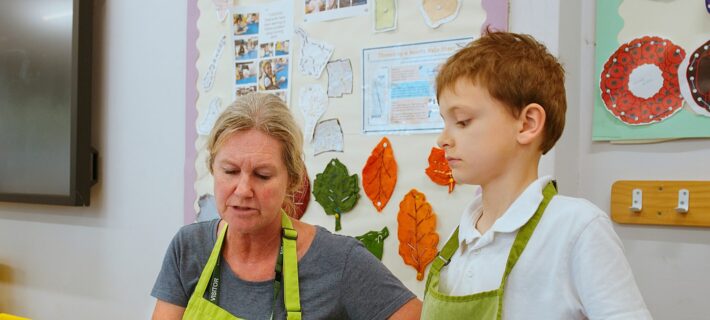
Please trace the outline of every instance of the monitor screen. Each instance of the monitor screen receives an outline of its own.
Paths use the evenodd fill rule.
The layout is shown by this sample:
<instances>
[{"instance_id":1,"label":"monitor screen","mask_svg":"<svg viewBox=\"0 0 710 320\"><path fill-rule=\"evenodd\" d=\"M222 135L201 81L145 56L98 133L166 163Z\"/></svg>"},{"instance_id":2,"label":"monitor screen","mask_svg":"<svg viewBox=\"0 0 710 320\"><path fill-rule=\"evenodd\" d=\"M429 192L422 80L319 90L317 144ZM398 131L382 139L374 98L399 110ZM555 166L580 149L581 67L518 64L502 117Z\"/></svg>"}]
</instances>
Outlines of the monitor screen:
<instances>
[{"instance_id":1,"label":"monitor screen","mask_svg":"<svg viewBox=\"0 0 710 320\"><path fill-rule=\"evenodd\" d=\"M76 15L78 11L77 0L0 0L0 194L72 197L75 191L75 161L77 144L76 115L79 96L77 88L78 39Z\"/></svg>"}]
</instances>

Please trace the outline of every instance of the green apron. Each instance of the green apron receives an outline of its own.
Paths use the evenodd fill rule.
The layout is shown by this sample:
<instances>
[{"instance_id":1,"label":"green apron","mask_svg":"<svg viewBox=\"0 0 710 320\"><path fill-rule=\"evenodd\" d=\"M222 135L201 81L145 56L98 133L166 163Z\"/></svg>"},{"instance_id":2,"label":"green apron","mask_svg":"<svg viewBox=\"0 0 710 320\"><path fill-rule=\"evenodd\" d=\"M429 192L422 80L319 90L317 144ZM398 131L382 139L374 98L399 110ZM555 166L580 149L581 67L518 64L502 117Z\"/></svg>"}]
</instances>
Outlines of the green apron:
<instances>
[{"instance_id":1,"label":"green apron","mask_svg":"<svg viewBox=\"0 0 710 320\"><path fill-rule=\"evenodd\" d=\"M205 267L202 272L196 287L189 301L182 319L193 320L232 320L239 319L220 307L216 304L204 298L204 295L208 286L211 281L215 267L220 259L221 249L228 225L220 233ZM279 262L283 262L284 301L288 320L301 320L301 310L299 292L297 257L296 245L297 233L287 215L282 212L282 251L283 261L279 255ZM280 290L276 284L280 284L278 277L280 273L280 263L277 263L276 271L275 288L276 293ZM275 295L274 302L277 300Z\"/></svg>"},{"instance_id":2,"label":"green apron","mask_svg":"<svg viewBox=\"0 0 710 320\"><path fill-rule=\"evenodd\" d=\"M425 294L421 319L501 319L502 316L504 289L508 276L525 248L552 197L557 193L555 188L551 182L543 191L544 198L535 213L530 219L518 232L509 254L505 271L498 289L462 296L447 296L439 291L440 273L441 269L448 264L459 245L457 228L453 234L432 264L425 289Z\"/></svg>"}]
</instances>

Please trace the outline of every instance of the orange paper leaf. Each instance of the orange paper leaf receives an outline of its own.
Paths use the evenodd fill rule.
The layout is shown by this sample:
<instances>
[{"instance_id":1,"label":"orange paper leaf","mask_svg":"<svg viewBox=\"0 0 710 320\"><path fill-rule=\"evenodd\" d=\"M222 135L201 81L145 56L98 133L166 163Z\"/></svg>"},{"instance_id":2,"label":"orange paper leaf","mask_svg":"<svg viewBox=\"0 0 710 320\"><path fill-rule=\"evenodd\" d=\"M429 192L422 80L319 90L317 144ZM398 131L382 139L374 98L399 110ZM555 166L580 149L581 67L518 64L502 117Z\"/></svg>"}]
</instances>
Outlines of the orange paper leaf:
<instances>
[{"instance_id":1,"label":"orange paper leaf","mask_svg":"<svg viewBox=\"0 0 710 320\"><path fill-rule=\"evenodd\" d=\"M371 200L373 204L379 212L386 206L391 197L397 181L397 164L395 160L392 147L390 142L385 136L373 150L362 172L363 180L363 188L366 194Z\"/></svg>"},{"instance_id":2,"label":"orange paper leaf","mask_svg":"<svg viewBox=\"0 0 710 320\"><path fill-rule=\"evenodd\" d=\"M454 190L455 184L453 177L451 168L450 168L446 159L444 150L434 147L433 147L431 151L428 159L429 163L429 167L426 168L425 173L429 176L431 180L437 184L447 186L449 187L449 194Z\"/></svg>"},{"instance_id":3,"label":"orange paper leaf","mask_svg":"<svg viewBox=\"0 0 710 320\"><path fill-rule=\"evenodd\" d=\"M439 236L436 230L436 216L426 198L424 194L412 189L404 198L400 204L400 210L397 217L398 225L399 253L402 257L405 263L414 267L417 271L417 280L423 280L426 267L436 256L438 252L437 247L439 240Z\"/></svg>"}]
</instances>

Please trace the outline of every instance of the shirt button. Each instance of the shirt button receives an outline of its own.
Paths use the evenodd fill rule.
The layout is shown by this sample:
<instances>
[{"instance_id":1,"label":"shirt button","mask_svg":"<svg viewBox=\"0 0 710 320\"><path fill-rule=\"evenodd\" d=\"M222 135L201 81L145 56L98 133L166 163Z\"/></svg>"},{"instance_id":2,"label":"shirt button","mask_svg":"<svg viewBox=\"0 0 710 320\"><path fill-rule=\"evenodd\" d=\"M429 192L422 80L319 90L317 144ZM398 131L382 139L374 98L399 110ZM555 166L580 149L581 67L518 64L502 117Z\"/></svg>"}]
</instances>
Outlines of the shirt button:
<instances>
[{"instance_id":1,"label":"shirt button","mask_svg":"<svg viewBox=\"0 0 710 320\"><path fill-rule=\"evenodd\" d=\"M467 277L469 278L473 278L473 271L467 271L466 274Z\"/></svg>"},{"instance_id":2,"label":"shirt button","mask_svg":"<svg viewBox=\"0 0 710 320\"><path fill-rule=\"evenodd\" d=\"M476 255L480 254L481 250L482 249L475 249L474 251L473 249L473 254Z\"/></svg>"}]
</instances>

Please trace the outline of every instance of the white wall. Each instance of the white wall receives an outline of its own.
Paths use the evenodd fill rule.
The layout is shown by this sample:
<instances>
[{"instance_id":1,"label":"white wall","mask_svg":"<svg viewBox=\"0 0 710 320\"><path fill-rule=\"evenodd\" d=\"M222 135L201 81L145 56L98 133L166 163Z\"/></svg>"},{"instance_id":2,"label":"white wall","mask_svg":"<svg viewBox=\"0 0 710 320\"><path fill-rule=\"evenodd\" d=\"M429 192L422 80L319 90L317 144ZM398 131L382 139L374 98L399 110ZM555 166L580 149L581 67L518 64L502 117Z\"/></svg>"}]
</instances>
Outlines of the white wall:
<instances>
[{"instance_id":1,"label":"white wall","mask_svg":"<svg viewBox=\"0 0 710 320\"><path fill-rule=\"evenodd\" d=\"M96 6L95 33L95 96L93 108L94 143L100 154L100 181L92 190L91 207L82 208L0 203L0 311L38 319L148 319L155 301L149 294L169 241L183 221L182 197L183 185L185 102L185 55L186 3L181 1L98 0Z\"/></svg>"},{"instance_id":2,"label":"white wall","mask_svg":"<svg viewBox=\"0 0 710 320\"><path fill-rule=\"evenodd\" d=\"M555 170L564 193L588 198L604 210L609 211L611 184L617 180L710 180L710 172L707 168L707 161L710 157L710 140L685 140L643 145L613 145L608 143L591 141L591 124L595 87L598 81L594 71L595 11L594 1L573 1L560 1L560 54L567 71L568 108L567 123L563 138L558 145ZM640 289L651 312L656 319L707 319L707 299L710 286L710 230L701 228L659 227L615 224L615 229L624 243L626 255L630 263Z\"/></svg>"}]
</instances>

